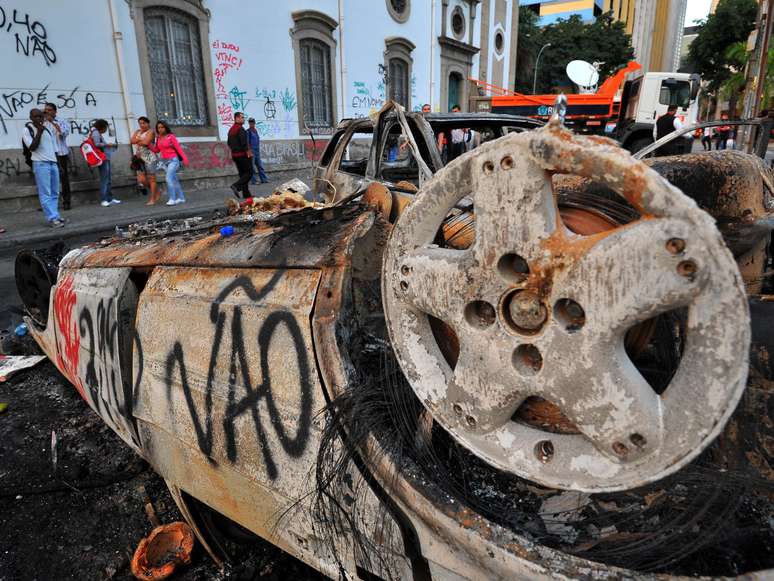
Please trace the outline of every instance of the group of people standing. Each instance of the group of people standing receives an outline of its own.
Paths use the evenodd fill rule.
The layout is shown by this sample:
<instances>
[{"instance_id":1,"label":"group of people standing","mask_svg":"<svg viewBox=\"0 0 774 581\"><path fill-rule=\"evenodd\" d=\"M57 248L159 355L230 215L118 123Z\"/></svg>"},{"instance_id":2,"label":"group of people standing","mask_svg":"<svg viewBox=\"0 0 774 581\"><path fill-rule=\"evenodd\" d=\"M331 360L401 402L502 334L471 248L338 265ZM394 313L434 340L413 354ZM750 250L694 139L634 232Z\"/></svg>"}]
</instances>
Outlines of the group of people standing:
<instances>
[{"instance_id":1,"label":"group of people standing","mask_svg":"<svg viewBox=\"0 0 774 581\"><path fill-rule=\"evenodd\" d=\"M694 137L700 137L704 151L712 151L713 141L715 145L715 150L733 149L735 141L735 133L736 127L729 125L722 125L715 127L709 127L701 129L697 129L697 135ZM721 116L720 121L729 120L728 114L724 113Z\"/></svg>"},{"instance_id":2,"label":"group of people standing","mask_svg":"<svg viewBox=\"0 0 774 581\"><path fill-rule=\"evenodd\" d=\"M24 155L33 172L41 208L49 226L56 228L64 227L66 223L59 211L59 199L61 194L62 210L69 210L71 206L71 192L69 174L69 149L67 143L70 123L57 116L57 106L48 102L42 111L36 108L30 111L30 122L25 125L22 135ZM163 121L157 121L154 132L147 117L139 117L139 127L131 136L133 151L131 167L136 173L141 191L150 190L150 197L146 205L153 205L158 202L160 195L156 186L156 171L165 171L168 196L167 206L185 203L185 197L177 174L181 165L188 166L188 159L169 125ZM105 119L95 119L89 133L90 143L104 155L98 167L100 200L101 207L109 207L122 203L112 193L112 170L111 157L118 146L104 139L110 127Z\"/></svg>"}]
</instances>

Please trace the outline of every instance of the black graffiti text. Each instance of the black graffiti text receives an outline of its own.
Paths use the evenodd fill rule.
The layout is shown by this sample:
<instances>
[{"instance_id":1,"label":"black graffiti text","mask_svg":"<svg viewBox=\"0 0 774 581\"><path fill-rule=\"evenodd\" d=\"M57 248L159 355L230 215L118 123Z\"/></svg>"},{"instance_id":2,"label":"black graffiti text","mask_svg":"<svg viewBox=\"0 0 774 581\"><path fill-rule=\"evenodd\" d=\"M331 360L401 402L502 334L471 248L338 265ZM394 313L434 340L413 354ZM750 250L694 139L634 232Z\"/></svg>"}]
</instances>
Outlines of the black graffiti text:
<instances>
[{"instance_id":1,"label":"black graffiti text","mask_svg":"<svg viewBox=\"0 0 774 581\"><path fill-rule=\"evenodd\" d=\"M47 31L45 25L37 20L31 20L30 14L22 14L16 9L7 11L0 4L0 31L12 36L14 40L16 53L29 57L40 56L48 66L55 63L57 59L55 50L49 45Z\"/></svg>"}]
</instances>

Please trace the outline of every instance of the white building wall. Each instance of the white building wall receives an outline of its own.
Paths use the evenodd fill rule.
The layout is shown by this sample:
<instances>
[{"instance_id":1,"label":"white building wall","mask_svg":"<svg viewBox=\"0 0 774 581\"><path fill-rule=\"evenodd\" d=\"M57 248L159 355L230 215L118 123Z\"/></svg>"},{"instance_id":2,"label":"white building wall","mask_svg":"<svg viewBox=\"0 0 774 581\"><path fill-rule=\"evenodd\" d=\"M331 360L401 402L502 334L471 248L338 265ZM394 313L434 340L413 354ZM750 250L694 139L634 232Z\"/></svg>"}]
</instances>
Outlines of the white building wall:
<instances>
[{"instance_id":1,"label":"white building wall","mask_svg":"<svg viewBox=\"0 0 774 581\"><path fill-rule=\"evenodd\" d=\"M51 101L60 106L60 115L71 122L72 134L67 143L77 148L95 118L105 118L122 149L116 169L131 179L127 163L129 135L139 116L146 115L146 99L151 99L151 87L143 87L132 2L125 0L0 0L0 50L3 56L0 84L0 151L0 201L11 194L1 185L9 181L33 188L21 155L21 132L32 108ZM199 162L190 173L191 179L216 171L224 175L232 169L222 142L214 149L207 145L225 138L235 110L241 110L258 121L264 144L275 149L275 154L265 153L269 167L308 163L313 155L308 136L299 132L295 59L290 31L295 26L291 14L298 10L316 10L338 22L340 0L288 0L278 3L260 0L241 4L232 0L203 0L210 15L208 30L212 70L204 70L205 81L215 88L218 137L184 137L180 140L190 145ZM385 90L378 66L384 63L385 38L404 37L416 45L412 57L411 109L419 110L424 102L432 103L434 111L446 110L442 103L441 52L438 38L444 31L442 19L444 0L412 0L410 16L405 24L393 20L384 0L341 0L344 12L343 31L346 82L342 84L342 57L335 50L336 119L372 114L384 104ZM469 32L464 39L480 47L481 25L481 5L476 1L476 19L470 19L469 4L461 0L448 0L447 20L456 4L462 6ZM111 1L120 32L129 111L124 107L109 8ZM95 177L83 167L75 168L78 180L90 181ZM479 55L474 56L471 75L478 77ZM342 38L338 26L332 35L338 44ZM489 31L489 48L494 49L493 31ZM508 30L504 54L510 54ZM446 23L447 35L451 35L451 21ZM318 147L325 136L318 136Z\"/></svg>"},{"instance_id":2,"label":"white building wall","mask_svg":"<svg viewBox=\"0 0 774 581\"><path fill-rule=\"evenodd\" d=\"M0 80L0 149L20 149L21 133L32 108L42 108L47 100L59 106L59 115L70 120L72 133L68 142L71 146L80 144L91 120L102 117L118 130L118 142L127 143L128 134L112 36L112 29L107 0L80 0L76 2L55 2L43 0L0 0L0 52L3 56ZM123 35L125 64L131 107L136 114L144 113L144 103L134 31L126 1L114 0L118 23Z\"/></svg>"}]
</instances>

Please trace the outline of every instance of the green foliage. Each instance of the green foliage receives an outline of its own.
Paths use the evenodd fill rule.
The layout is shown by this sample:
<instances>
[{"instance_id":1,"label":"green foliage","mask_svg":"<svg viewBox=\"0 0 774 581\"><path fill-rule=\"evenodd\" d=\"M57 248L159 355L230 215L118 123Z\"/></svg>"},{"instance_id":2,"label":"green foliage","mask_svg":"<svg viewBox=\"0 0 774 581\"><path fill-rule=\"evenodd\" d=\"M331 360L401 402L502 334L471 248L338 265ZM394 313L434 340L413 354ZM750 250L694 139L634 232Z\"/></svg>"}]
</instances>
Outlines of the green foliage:
<instances>
[{"instance_id":1,"label":"green foliage","mask_svg":"<svg viewBox=\"0 0 774 581\"><path fill-rule=\"evenodd\" d=\"M695 71L706 81L710 92L717 92L743 65L738 43L745 43L755 24L758 10L758 6L755 0L721 0L714 14L710 15L699 27L699 31L689 50L689 59L692 63Z\"/></svg>"},{"instance_id":2,"label":"green foliage","mask_svg":"<svg viewBox=\"0 0 774 581\"><path fill-rule=\"evenodd\" d=\"M542 28L537 26L537 17L530 10L522 9L519 16L520 19L516 90L531 94L535 59L541 47L547 43L552 43L543 53L539 64L537 93L551 93L558 89L574 91L572 84L567 77L565 70L567 63L576 59L604 63L600 68L600 79L605 79L634 58L634 51L631 45L631 38L626 33L624 24L614 20L610 13L601 14L593 23L584 23L580 16L574 15L567 19L561 19Z\"/></svg>"}]
</instances>

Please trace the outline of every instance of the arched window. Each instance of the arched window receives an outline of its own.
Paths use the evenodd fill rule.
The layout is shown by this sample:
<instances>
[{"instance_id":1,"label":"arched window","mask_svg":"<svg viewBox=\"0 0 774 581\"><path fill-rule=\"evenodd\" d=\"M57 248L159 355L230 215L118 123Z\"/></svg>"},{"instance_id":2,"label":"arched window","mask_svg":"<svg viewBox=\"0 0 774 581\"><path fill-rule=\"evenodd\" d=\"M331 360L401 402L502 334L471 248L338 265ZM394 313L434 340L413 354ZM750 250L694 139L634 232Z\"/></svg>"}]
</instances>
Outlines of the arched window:
<instances>
[{"instance_id":1,"label":"arched window","mask_svg":"<svg viewBox=\"0 0 774 581\"><path fill-rule=\"evenodd\" d=\"M308 128L333 126L332 97L331 58L329 46L317 39L303 39L299 42L300 50L301 80L304 118Z\"/></svg>"},{"instance_id":2,"label":"arched window","mask_svg":"<svg viewBox=\"0 0 774 581\"><path fill-rule=\"evenodd\" d=\"M181 136L216 136L218 131L217 124L214 85L210 81L211 60L208 34L210 14L202 5L202 0L131 0L131 17L134 21L145 102L146 115L152 119L160 118L179 129L175 131Z\"/></svg>"},{"instance_id":3,"label":"arched window","mask_svg":"<svg viewBox=\"0 0 774 581\"><path fill-rule=\"evenodd\" d=\"M397 37L390 37L385 40L386 49L384 54L385 64L385 69L387 73L386 86L388 98L394 100L410 111L411 103L411 83L413 59L411 55L416 46L408 39Z\"/></svg>"},{"instance_id":4,"label":"arched window","mask_svg":"<svg viewBox=\"0 0 774 581\"><path fill-rule=\"evenodd\" d=\"M409 86L410 84L408 63L400 58L392 58L389 62L388 72L389 76L389 98L408 108L409 98Z\"/></svg>"},{"instance_id":5,"label":"arched window","mask_svg":"<svg viewBox=\"0 0 774 581\"><path fill-rule=\"evenodd\" d=\"M145 10L145 29L152 91L157 118L166 120L170 125L204 126L206 122L206 99L202 69L201 48L197 20L188 14L174 9L153 7Z\"/></svg>"},{"instance_id":6,"label":"arched window","mask_svg":"<svg viewBox=\"0 0 774 581\"><path fill-rule=\"evenodd\" d=\"M304 10L291 13L295 25L291 32L295 56L297 93L300 97L298 101L299 131L303 133L324 130L332 130L336 123L336 87L335 56L336 42L332 36L338 22L324 13L310 10Z\"/></svg>"}]
</instances>

